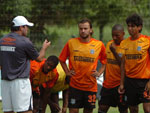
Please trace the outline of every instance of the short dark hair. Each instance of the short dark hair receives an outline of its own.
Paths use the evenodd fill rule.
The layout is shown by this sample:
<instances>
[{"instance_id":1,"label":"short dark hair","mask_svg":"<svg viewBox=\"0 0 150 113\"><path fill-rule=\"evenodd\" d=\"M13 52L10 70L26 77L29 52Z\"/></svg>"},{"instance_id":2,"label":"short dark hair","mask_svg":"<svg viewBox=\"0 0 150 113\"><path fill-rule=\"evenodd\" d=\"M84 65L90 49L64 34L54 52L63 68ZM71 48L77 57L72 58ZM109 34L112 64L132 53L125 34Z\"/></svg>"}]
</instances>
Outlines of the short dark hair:
<instances>
[{"instance_id":1,"label":"short dark hair","mask_svg":"<svg viewBox=\"0 0 150 113\"><path fill-rule=\"evenodd\" d=\"M86 18L85 18L81 20L80 20L78 24L85 23L87 22L88 24L89 22L90 28L92 28L92 24L90 20Z\"/></svg>"},{"instance_id":2,"label":"short dark hair","mask_svg":"<svg viewBox=\"0 0 150 113\"><path fill-rule=\"evenodd\" d=\"M12 21L10 28L11 26L11 31L14 32L15 31L19 31L20 26L14 26L14 23Z\"/></svg>"},{"instance_id":3,"label":"short dark hair","mask_svg":"<svg viewBox=\"0 0 150 113\"><path fill-rule=\"evenodd\" d=\"M54 64L54 68L55 67L58 65L59 61L58 57L54 55L52 55L48 57L46 61L51 62L55 63Z\"/></svg>"},{"instance_id":4,"label":"short dark hair","mask_svg":"<svg viewBox=\"0 0 150 113\"><path fill-rule=\"evenodd\" d=\"M116 24L112 27L112 31L116 30L123 31L124 31L124 27L120 24Z\"/></svg>"},{"instance_id":5,"label":"short dark hair","mask_svg":"<svg viewBox=\"0 0 150 113\"><path fill-rule=\"evenodd\" d=\"M142 18L137 14L135 13L133 14L128 17L127 16L126 23L129 24L130 23L137 26L143 26L143 22ZM142 30L141 28L140 33Z\"/></svg>"}]
</instances>

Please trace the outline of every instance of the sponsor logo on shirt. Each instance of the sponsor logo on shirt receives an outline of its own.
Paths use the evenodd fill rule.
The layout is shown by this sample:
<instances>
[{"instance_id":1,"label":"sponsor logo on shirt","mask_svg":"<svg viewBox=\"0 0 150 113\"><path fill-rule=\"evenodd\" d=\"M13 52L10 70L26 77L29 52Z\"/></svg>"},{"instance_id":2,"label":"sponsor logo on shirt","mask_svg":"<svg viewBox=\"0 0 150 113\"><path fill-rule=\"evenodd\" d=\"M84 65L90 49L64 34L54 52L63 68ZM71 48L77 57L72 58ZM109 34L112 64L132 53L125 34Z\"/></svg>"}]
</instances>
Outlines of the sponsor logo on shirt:
<instances>
[{"instance_id":1,"label":"sponsor logo on shirt","mask_svg":"<svg viewBox=\"0 0 150 113\"><path fill-rule=\"evenodd\" d=\"M142 59L142 54L127 54L125 55L126 59L130 60L131 59Z\"/></svg>"},{"instance_id":2,"label":"sponsor logo on shirt","mask_svg":"<svg viewBox=\"0 0 150 113\"><path fill-rule=\"evenodd\" d=\"M88 57L78 56L74 56L74 61L80 61L85 62L89 62L93 63L95 58Z\"/></svg>"},{"instance_id":3,"label":"sponsor logo on shirt","mask_svg":"<svg viewBox=\"0 0 150 113\"><path fill-rule=\"evenodd\" d=\"M107 63L111 64L115 64L118 65L118 61L113 59L107 59Z\"/></svg>"},{"instance_id":4,"label":"sponsor logo on shirt","mask_svg":"<svg viewBox=\"0 0 150 113\"><path fill-rule=\"evenodd\" d=\"M9 37L5 38L3 38L1 44L4 45L16 45L15 40L16 42L16 39Z\"/></svg>"},{"instance_id":5,"label":"sponsor logo on shirt","mask_svg":"<svg viewBox=\"0 0 150 113\"><path fill-rule=\"evenodd\" d=\"M6 46L0 46L0 51L9 51L14 52L16 47Z\"/></svg>"}]
</instances>

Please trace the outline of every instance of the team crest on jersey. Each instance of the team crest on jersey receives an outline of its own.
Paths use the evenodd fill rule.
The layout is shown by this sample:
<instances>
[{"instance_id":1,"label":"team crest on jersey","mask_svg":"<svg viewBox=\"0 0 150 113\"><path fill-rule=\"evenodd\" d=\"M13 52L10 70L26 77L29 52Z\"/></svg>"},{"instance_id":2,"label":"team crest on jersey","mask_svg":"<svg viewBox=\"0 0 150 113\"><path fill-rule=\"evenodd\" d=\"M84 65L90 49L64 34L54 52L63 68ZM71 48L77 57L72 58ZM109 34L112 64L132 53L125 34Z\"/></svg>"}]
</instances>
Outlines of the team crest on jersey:
<instances>
[{"instance_id":1,"label":"team crest on jersey","mask_svg":"<svg viewBox=\"0 0 150 113\"><path fill-rule=\"evenodd\" d=\"M140 51L142 47L140 45L139 47L138 45L137 50Z\"/></svg>"},{"instance_id":2,"label":"team crest on jersey","mask_svg":"<svg viewBox=\"0 0 150 113\"><path fill-rule=\"evenodd\" d=\"M119 56L122 57L122 53L118 53Z\"/></svg>"},{"instance_id":3,"label":"team crest on jersey","mask_svg":"<svg viewBox=\"0 0 150 113\"><path fill-rule=\"evenodd\" d=\"M95 53L94 49L91 49L90 52L90 54L94 54Z\"/></svg>"}]
</instances>

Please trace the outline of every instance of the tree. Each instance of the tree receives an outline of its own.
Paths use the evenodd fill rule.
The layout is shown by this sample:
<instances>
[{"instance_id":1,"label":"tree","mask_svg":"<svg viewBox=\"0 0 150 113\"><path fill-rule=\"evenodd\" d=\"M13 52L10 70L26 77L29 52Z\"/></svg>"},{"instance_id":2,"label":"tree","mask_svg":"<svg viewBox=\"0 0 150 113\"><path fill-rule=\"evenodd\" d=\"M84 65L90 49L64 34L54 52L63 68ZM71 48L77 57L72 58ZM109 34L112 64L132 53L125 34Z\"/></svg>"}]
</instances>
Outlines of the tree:
<instances>
[{"instance_id":1,"label":"tree","mask_svg":"<svg viewBox=\"0 0 150 113\"><path fill-rule=\"evenodd\" d=\"M1 29L0 32L1 33L4 31L8 31L10 27L12 19L16 16L19 15L23 15L27 17L30 17L30 13L31 9L30 7L27 7L31 5L31 0L1 0L0 3L0 23L1 21L0 26Z\"/></svg>"}]
</instances>

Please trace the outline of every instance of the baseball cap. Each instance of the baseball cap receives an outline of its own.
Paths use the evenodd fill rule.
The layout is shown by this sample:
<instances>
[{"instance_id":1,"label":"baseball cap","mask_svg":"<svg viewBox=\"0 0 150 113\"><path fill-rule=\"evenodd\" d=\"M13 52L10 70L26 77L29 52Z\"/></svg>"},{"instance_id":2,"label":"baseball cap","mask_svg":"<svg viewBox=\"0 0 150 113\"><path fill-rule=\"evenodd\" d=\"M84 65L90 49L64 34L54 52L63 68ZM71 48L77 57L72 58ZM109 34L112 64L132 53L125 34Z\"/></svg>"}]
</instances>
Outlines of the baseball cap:
<instances>
[{"instance_id":1,"label":"baseball cap","mask_svg":"<svg viewBox=\"0 0 150 113\"><path fill-rule=\"evenodd\" d=\"M33 26L34 24L30 22L23 16L16 16L13 20L12 22L14 23L14 26L22 26L26 25L29 26Z\"/></svg>"}]
</instances>

